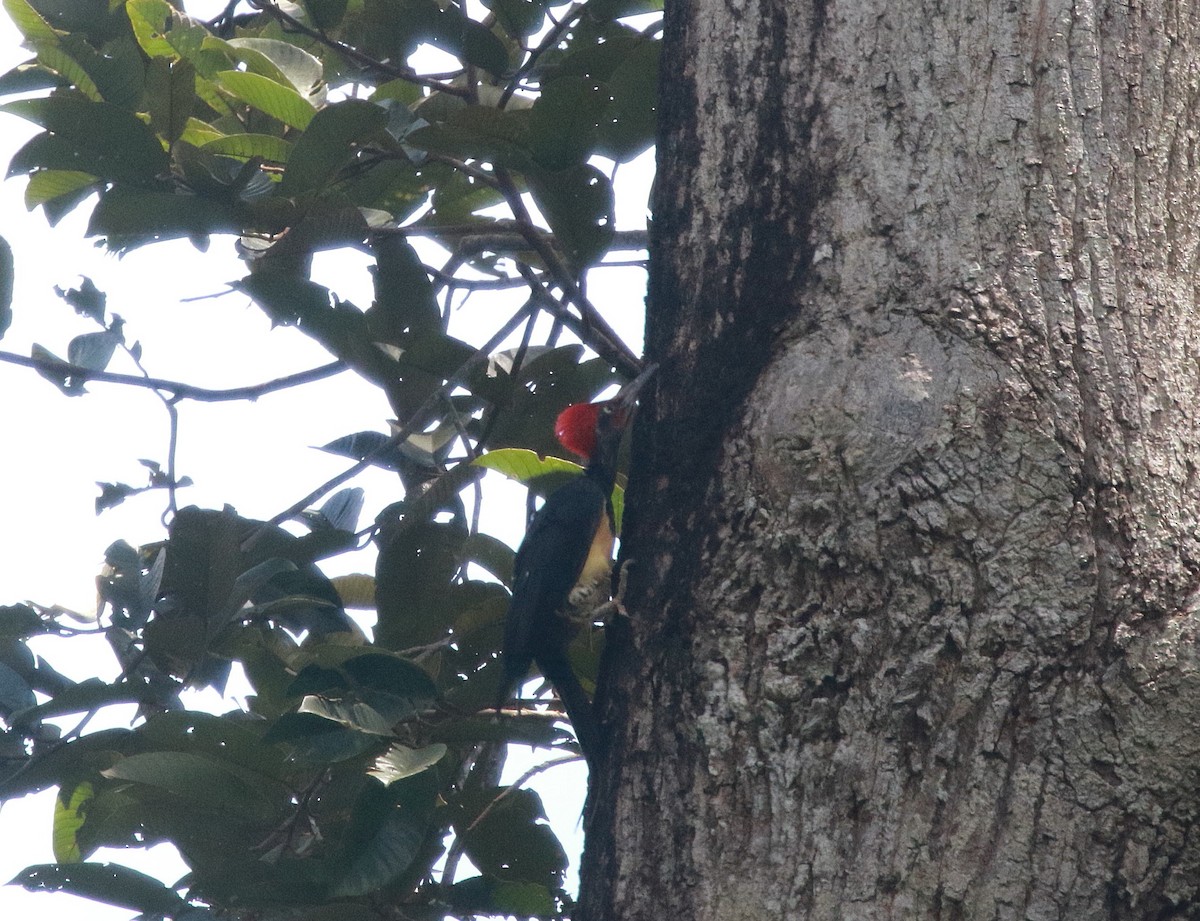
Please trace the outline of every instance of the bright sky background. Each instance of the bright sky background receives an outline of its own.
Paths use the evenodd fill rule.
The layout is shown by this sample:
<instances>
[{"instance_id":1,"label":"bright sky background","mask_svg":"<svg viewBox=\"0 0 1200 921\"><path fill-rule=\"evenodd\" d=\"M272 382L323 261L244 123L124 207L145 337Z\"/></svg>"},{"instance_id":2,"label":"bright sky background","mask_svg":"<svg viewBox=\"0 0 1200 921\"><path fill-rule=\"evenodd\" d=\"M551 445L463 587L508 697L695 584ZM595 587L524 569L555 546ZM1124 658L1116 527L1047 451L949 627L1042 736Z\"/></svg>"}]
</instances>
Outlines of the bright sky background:
<instances>
[{"instance_id":1,"label":"bright sky background","mask_svg":"<svg viewBox=\"0 0 1200 921\"><path fill-rule=\"evenodd\" d=\"M141 340L145 366L152 375L216 388L256 383L323 364L331 357L295 329L271 329L264 315L240 294L184 302L224 291L224 283L246 274L229 238L216 238L204 255L185 242L158 244L117 259L84 238L89 208L85 206L51 229L40 212L30 213L23 206L24 180L0 181L0 233L15 249L16 273L13 325L0 342L0 350L27 355L34 342L63 357L72 336L99 329L58 298L53 287L74 287L86 275L108 296L109 311L125 317L127 341ZM165 410L151 391L95 382L82 397L68 398L29 369L0 362L0 440L2 444L3 526L0 530L0 605L29 600L95 613L95 580L106 546L120 538L136 545L162 538L163 495L150 492L96 517L97 480L144 484L143 457L165 464L168 428ZM347 374L264 398L255 403L182 403L177 471L196 482L179 494L180 505L234 506L243 516L269 518L348 465L311 447L359 430L387 431L388 405L378 390ZM27 865L53 861L50 838L53 791L0 806L0 920L68 918L78 921L125 921L134 913L62 895L42 895L3 885ZM634 349L640 350L645 275L638 269L611 269L592 274L589 293ZM574 765L547 773L535 782L568 849L578 847L584 768ZM367 257L354 252L318 256L315 277L361 307L372 301ZM618 179L618 228L643 228L653 159L648 154L621 169ZM72 678L117 672L102 642L84 656L62 641L44 640L35 649ZM91 860L117 860L173 882L186 868L169 847L147 852L97 853ZM459 336L485 338L498 324L496 303L478 296L456 314ZM353 482L368 491L364 519L400 495L395 476L376 470ZM0 166L36 131L32 125L0 114ZM0 11L0 74L29 57L16 31ZM510 528L522 515L518 494L493 507L491 532L515 544L521 535ZM326 572L372 571L372 553L334 560ZM224 0L191 0L192 15L208 19L222 9ZM127 358L116 357L109 370L138 373ZM207 704L219 712L233 704L213 699ZM524 769L513 764L508 781ZM576 886L573 865L567 885Z\"/></svg>"}]
</instances>

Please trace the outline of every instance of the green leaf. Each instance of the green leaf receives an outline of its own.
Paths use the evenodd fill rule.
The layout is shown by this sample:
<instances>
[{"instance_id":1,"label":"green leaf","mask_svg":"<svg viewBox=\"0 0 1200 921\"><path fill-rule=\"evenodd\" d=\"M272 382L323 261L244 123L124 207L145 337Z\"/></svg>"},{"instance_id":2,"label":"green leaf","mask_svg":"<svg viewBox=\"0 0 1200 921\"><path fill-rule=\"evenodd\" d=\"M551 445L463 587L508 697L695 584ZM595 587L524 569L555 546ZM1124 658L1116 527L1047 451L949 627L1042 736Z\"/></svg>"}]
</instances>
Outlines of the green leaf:
<instances>
[{"instance_id":1,"label":"green leaf","mask_svg":"<svg viewBox=\"0 0 1200 921\"><path fill-rule=\"evenodd\" d=\"M310 694L302 702L298 713L303 714L310 714L359 732L386 737L393 735L395 722L368 704L351 696L341 697L324 697Z\"/></svg>"},{"instance_id":2,"label":"green leaf","mask_svg":"<svg viewBox=\"0 0 1200 921\"><path fill-rule=\"evenodd\" d=\"M46 169L69 171L76 171L81 164L79 147L69 139L48 133L41 133L34 136L17 150L11 158L6 176L7 178Z\"/></svg>"},{"instance_id":3,"label":"green leaf","mask_svg":"<svg viewBox=\"0 0 1200 921\"><path fill-rule=\"evenodd\" d=\"M317 713L286 713L279 718L265 737L263 741L283 743L289 749L291 758L312 763L331 764L356 758L370 750L378 748L379 739L373 735L349 728L336 721L328 719Z\"/></svg>"},{"instance_id":4,"label":"green leaf","mask_svg":"<svg viewBox=\"0 0 1200 921\"><path fill-rule=\"evenodd\" d=\"M78 288L64 289L55 285L54 291L62 299L80 316L88 318L101 325L107 325L105 319L107 308L107 295L95 285L91 278L83 276ZM136 552L130 548L132 559L129 565L134 565L137 561Z\"/></svg>"},{"instance_id":5,"label":"green leaf","mask_svg":"<svg viewBox=\"0 0 1200 921\"><path fill-rule=\"evenodd\" d=\"M230 619L238 613L246 603L270 581L281 574L297 572L298 567L292 561L280 558L270 558L255 565L238 575L231 588L230 596L224 604L224 610L220 612L223 620Z\"/></svg>"},{"instance_id":6,"label":"green leaf","mask_svg":"<svg viewBox=\"0 0 1200 921\"><path fill-rule=\"evenodd\" d=\"M501 110L485 106L466 106L453 110L444 122L416 129L406 136L406 143L419 149L459 158L474 158L522 170L529 165L531 158L527 143L529 111Z\"/></svg>"},{"instance_id":7,"label":"green leaf","mask_svg":"<svg viewBox=\"0 0 1200 921\"><path fill-rule=\"evenodd\" d=\"M637 30L619 23L597 21L585 17L573 31L573 39L563 50L555 49L543 54L533 71L547 81L569 76L587 77L605 83L619 65L625 61L634 48L655 40L643 35Z\"/></svg>"},{"instance_id":8,"label":"green leaf","mask_svg":"<svg viewBox=\"0 0 1200 921\"><path fill-rule=\"evenodd\" d=\"M178 750L212 757L275 779L283 777L288 771L285 757L274 747L261 739L263 724L256 720L247 720L238 710L221 716L195 711L177 710L154 714L136 732L137 743L151 750Z\"/></svg>"},{"instance_id":9,"label":"green leaf","mask_svg":"<svg viewBox=\"0 0 1200 921\"><path fill-rule=\"evenodd\" d=\"M25 206L30 210L38 206L70 194L86 190L98 183L100 179L89 173L65 170L54 170L42 169L30 176L24 195Z\"/></svg>"},{"instance_id":10,"label":"green leaf","mask_svg":"<svg viewBox=\"0 0 1200 921\"><path fill-rule=\"evenodd\" d=\"M152 59L146 73L146 105L149 111L152 128L170 145L180 138L188 126L195 101L196 72L193 66L186 60L171 61L161 58Z\"/></svg>"},{"instance_id":11,"label":"green leaf","mask_svg":"<svg viewBox=\"0 0 1200 921\"><path fill-rule=\"evenodd\" d=\"M358 487L348 487L334 494L323 504L318 514L324 525L337 530L352 532L356 530L364 503L364 490Z\"/></svg>"},{"instance_id":12,"label":"green leaf","mask_svg":"<svg viewBox=\"0 0 1200 921\"><path fill-rule=\"evenodd\" d=\"M384 754L378 757L367 773L387 785L425 771L442 759L448 751L447 746L441 743L437 743L418 749L413 749L399 743L393 743Z\"/></svg>"},{"instance_id":13,"label":"green leaf","mask_svg":"<svg viewBox=\"0 0 1200 921\"><path fill-rule=\"evenodd\" d=\"M542 918L559 916L562 912L559 898L546 886L530 882L498 880L492 877L478 876L455 883L448 892L449 903L456 915L503 916L515 916L519 918Z\"/></svg>"},{"instance_id":14,"label":"green leaf","mask_svg":"<svg viewBox=\"0 0 1200 921\"><path fill-rule=\"evenodd\" d=\"M509 478L533 487L540 480L559 478L563 475L578 475L584 469L573 462L554 457L542 457L530 450L518 448L502 448L493 450L474 459L472 465L493 469ZM623 517L623 505L624 489L619 485L614 488L612 500L617 531L619 533Z\"/></svg>"},{"instance_id":15,"label":"green leaf","mask_svg":"<svg viewBox=\"0 0 1200 921\"><path fill-rule=\"evenodd\" d=\"M312 99L322 85L323 77L323 66L320 60L291 42L265 38L244 37L229 40L226 44L250 70L278 83L285 83L306 99Z\"/></svg>"},{"instance_id":16,"label":"green leaf","mask_svg":"<svg viewBox=\"0 0 1200 921\"><path fill-rule=\"evenodd\" d=\"M441 332L441 312L436 295L425 268L415 250L405 239L391 235L379 235L371 243L377 264L372 268L375 296L374 304L367 312L368 325L376 340L399 346L409 345L416 337Z\"/></svg>"},{"instance_id":17,"label":"green leaf","mask_svg":"<svg viewBox=\"0 0 1200 921\"><path fill-rule=\"evenodd\" d=\"M147 626L146 649L166 667L177 668L181 662L186 674L196 659L207 655L207 647L238 613L237 609L248 595L258 604L278 602L269 615L297 629L328 632L345 629L347 622L333 589L312 563L329 543L316 533L300 539L279 528L239 517L230 510L206 510L193 507L182 508L171 523L161 587L168 608Z\"/></svg>"},{"instance_id":18,"label":"green leaf","mask_svg":"<svg viewBox=\"0 0 1200 921\"><path fill-rule=\"evenodd\" d=\"M471 19L454 8L427 17L421 36L436 47L498 76L508 69L508 52L503 42L485 26Z\"/></svg>"},{"instance_id":19,"label":"green leaf","mask_svg":"<svg viewBox=\"0 0 1200 921\"><path fill-rule=\"evenodd\" d=\"M401 78L398 78L378 85L370 97L371 101L378 103L384 100L394 100L406 106L412 106L418 103L424 98L420 86L412 81Z\"/></svg>"},{"instance_id":20,"label":"green leaf","mask_svg":"<svg viewBox=\"0 0 1200 921\"><path fill-rule=\"evenodd\" d=\"M72 339L68 347L68 363L94 371L101 371L106 368L121 338L111 331L93 333L83 334Z\"/></svg>"},{"instance_id":21,"label":"green leaf","mask_svg":"<svg viewBox=\"0 0 1200 921\"><path fill-rule=\"evenodd\" d=\"M358 687L386 691L395 695L410 698L420 705L429 704L436 696L436 689L428 675L420 666L400 656L377 652L367 652L350 657L343 662L341 668Z\"/></svg>"},{"instance_id":22,"label":"green leaf","mask_svg":"<svg viewBox=\"0 0 1200 921\"><path fill-rule=\"evenodd\" d=\"M22 638L49 631L48 626L32 607L22 604L14 605L0 605L0 639L7 638ZM32 705L35 701L31 700L25 701L23 697L22 706Z\"/></svg>"},{"instance_id":23,"label":"green leaf","mask_svg":"<svg viewBox=\"0 0 1200 921\"><path fill-rule=\"evenodd\" d=\"M537 162L550 170L560 170L586 161L594 145L602 115L609 106L609 96L607 90L593 79L581 77L565 77L548 82L530 111L529 128L529 143Z\"/></svg>"},{"instance_id":24,"label":"green leaf","mask_svg":"<svg viewBox=\"0 0 1200 921\"><path fill-rule=\"evenodd\" d=\"M537 478L557 473L579 474L584 470L579 464L556 457L541 457L533 451L517 448L503 448L490 451L471 461L472 465L494 470L513 480L526 484Z\"/></svg>"},{"instance_id":25,"label":"green leaf","mask_svg":"<svg viewBox=\"0 0 1200 921\"><path fill-rule=\"evenodd\" d=\"M246 532L246 523L230 510L218 511L201 509L190 506L179 511L170 526L161 591L170 605L172 621L193 621L203 624L210 620L217 621L230 597L237 578L251 563L244 558L241 551L241 543ZM180 630L176 623L170 630Z\"/></svg>"},{"instance_id":26,"label":"green leaf","mask_svg":"<svg viewBox=\"0 0 1200 921\"><path fill-rule=\"evenodd\" d=\"M169 161L166 151L147 125L130 112L110 104L67 96L55 96L43 98L20 100L1 105L0 109L43 126L72 156L69 168L106 178L144 185L156 184L160 175L168 171ZM32 166L64 167L62 163L36 163Z\"/></svg>"},{"instance_id":27,"label":"green leaf","mask_svg":"<svg viewBox=\"0 0 1200 921\"><path fill-rule=\"evenodd\" d=\"M437 777L433 772L425 771L387 786L372 781L367 783L355 804L342 859L344 869L328 894L330 898L345 898L365 895L378 890L395 881L410 868L423 849L427 836L433 831L432 816L438 793Z\"/></svg>"},{"instance_id":28,"label":"green leaf","mask_svg":"<svg viewBox=\"0 0 1200 921\"><path fill-rule=\"evenodd\" d=\"M60 76L59 83L73 86L78 92L93 101L106 101L122 108L134 110L141 100L144 82L144 73L141 53L132 38L127 36L106 45L102 54L82 34L64 34L38 39L32 39L27 43L37 54L37 65Z\"/></svg>"},{"instance_id":29,"label":"green leaf","mask_svg":"<svg viewBox=\"0 0 1200 921\"><path fill-rule=\"evenodd\" d=\"M519 39L539 31L545 19L547 3L542 0L482 0L483 6L496 14L497 18L504 29L511 37Z\"/></svg>"},{"instance_id":30,"label":"green leaf","mask_svg":"<svg viewBox=\"0 0 1200 921\"><path fill-rule=\"evenodd\" d=\"M124 30L124 15L113 9L117 4L100 0L81 2L74 0L29 0L32 4L51 25L60 32L85 34L98 45L117 38Z\"/></svg>"},{"instance_id":31,"label":"green leaf","mask_svg":"<svg viewBox=\"0 0 1200 921\"><path fill-rule=\"evenodd\" d=\"M187 903L172 890L150 876L116 864L79 863L75 864L46 864L27 867L10 882L32 892L63 892L155 916L177 912L187 907Z\"/></svg>"},{"instance_id":32,"label":"green leaf","mask_svg":"<svg viewBox=\"0 0 1200 921\"><path fill-rule=\"evenodd\" d=\"M282 85L258 74L236 71L223 71L216 74L217 83L238 100L271 116L294 128L305 129L313 119L315 112L314 106L291 87Z\"/></svg>"},{"instance_id":33,"label":"green leaf","mask_svg":"<svg viewBox=\"0 0 1200 921\"><path fill-rule=\"evenodd\" d=\"M42 210L48 223L51 227L56 226L65 216L84 203L95 193L96 188L90 187L81 187L72 192L68 192L41 203Z\"/></svg>"},{"instance_id":34,"label":"green leaf","mask_svg":"<svg viewBox=\"0 0 1200 921\"><path fill-rule=\"evenodd\" d=\"M27 41L56 41L59 35L34 8L27 0L3 0L3 6L10 18Z\"/></svg>"},{"instance_id":35,"label":"green leaf","mask_svg":"<svg viewBox=\"0 0 1200 921\"><path fill-rule=\"evenodd\" d=\"M37 54L39 62L62 76L81 93L92 101L101 101L101 95L95 83L82 66L61 47L56 37L53 41L30 41Z\"/></svg>"},{"instance_id":36,"label":"green leaf","mask_svg":"<svg viewBox=\"0 0 1200 921\"><path fill-rule=\"evenodd\" d=\"M175 60L181 58L194 61L209 35L206 29L172 6L165 0L128 0L125 8L138 43L149 57Z\"/></svg>"},{"instance_id":37,"label":"green leaf","mask_svg":"<svg viewBox=\"0 0 1200 921\"><path fill-rule=\"evenodd\" d=\"M102 196L91 216L87 231L88 235L105 237L109 249L121 251L151 242L183 237L198 239L214 233L240 232L241 226L230 209L224 203L183 193L114 189Z\"/></svg>"},{"instance_id":38,"label":"green leaf","mask_svg":"<svg viewBox=\"0 0 1200 921\"><path fill-rule=\"evenodd\" d=\"M605 83L612 100L599 127L597 152L621 162L634 158L654 143L657 126L657 89L661 42L648 42L636 46Z\"/></svg>"},{"instance_id":39,"label":"green leaf","mask_svg":"<svg viewBox=\"0 0 1200 921\"><path fill-rule=\"evenodd\" d=\"M384 534L376 568L378 616L375 641L385 648L402 649L434 642L447 636L452 614L452 595L449 589L461 565L461 548L466 536L465 529L453 523L424 522L409 525L408 521L396 535Z\"/></svg>"},{"instance_id":40,"label":"green leaf","mask_svg":"<svg viewBox=\"0 0 1200 921\"><path fill-rule=\"evenodd\" d=\"M284 175L280 188L282 194L294 197L317 191L335 177L340 169L351 162L359 145L379 135L387 123L387 113L382 107L366 101L350 99L324 107L311 120L295 145L294 154Z\"/></svg>"},{"instance_id":41,"label":"green leaf","mask_svg":"<svg viewBox=\"0 0 1200 921\"><path fill-rule=\"evenodd\" d=\"M303 4L313 22L319 29L328 30L335 28L342 20L346 12L347 6L347 0L303 0Z\"/></svg>"},{"instance_id":42,"label":"green leaf","mask_svg":"<svg viewBox=\"0 0 1200 921\"><path fill-rule=\"evenodd\" d=\"M143 57L132 36L124 36L105 45L102 52L95 49L82 34L64 35L60 41L61 48L79 64L94 83L102 99L107 102L132 111L137 111L141 103L145 81Z\"/></svg>"},{"instance_id":43,"label":"green leaf","mask_svg":"<svg viewBox=\"0 0 1200 921\"><path fill-rule=\"evenodd\" d=\"M12 302L14 286L14 261L11 247L5 238L0 237L0 337L1 339L11 324L12 316Z\"/></svg>"},{"instance_id":44,"label":"green leaf","mask_svg":"<svg viewBox=\"0 0 1200 921\"><path fill-rule=\"evenodd\" d=\"M235 821L251 822L271 819L286 802L286 788L263 775L211 757L187 752L157 751L131 755L120 760L102 773L108 779L142 784L164 791L203 809L219 811Z\"/></svg>"},{"instance_id":45,"label":"green leaf","mask_svg":"<svg viewBox=\"0 0 1200 921\"><path fill-rule=\"evenodd\" d=\"M492 218L476 217L480 212L503 202L503 196L494 186L457 172L451 176L444 179L434 187L431 200L432 212L422 217L421 223L430 225L476 223L480 233L488 233ZM522 152L518 156L524 169L529 163L529 155ZM527 244L523 241L513 247L517 251L528 249ZM502 163L505 159L498 159L494 162Z\"/></svg>"},{"instance_id":46,"label":"green leaf","mask_svg":"<svg viewBox=\"0 0 1200 921\"><path fill-rule=\"evenodd\" d=\"M242 159L258 158L264 161L283 164L287 162L294 147L291 143L273 135L255 134L248 133L220 136L199 145L200 149L206 153L236 157Z\"/></svg>"},{"instance_id":47,"label":"green leaf","mask_svg":"<svg viewBox=\"0 0 1200 921\"><path fill-rule=\"evenodd\" d=\"M6 715L28 709L36 705L36 699L33 691L24 677L6 664L0 661L0 715ZM2 611L11 609L0 609Z\"/></svg>"},{"instance_id":48,"label":"green leaf","mask_svg":"<svg viewBox=\"0 0 1200 921\"><path fill-rule=\"evenodd\" d=\"M27 62L18 65L0 77L0 96L36 92L66 85L63 78L34 62Z\"/></svg>"},{"instance_id":49,"label":"green leaf","mask_svg":"<svg viewBox=\"0 0 1200 921\"><path fill-rule=\"evenodd\" d=\"M511 586L512 573L514 566L515 553L506 543L486 534L477 532L468 536L463 548L464 558L482 567L507 586Z\"/></svg>"},{"instance_id":50,"label":"green leaf","mask_svg":"<svg viewBox=\"0 0 1200 921\"><path fill-rule=\"evenodd\" d=\"M90 678L66 688L44 703L13 713L11 723L15 725L29 725L55 717L96 710L109 705L138 702L150 695L145 687L140 688L127 683L109 684L98 678Z\"/></svg>"},{"instance_id":51,"label":"green leaf","mask_svg":"<svg viewBox=\"0 0 1200 921\"><path fill-rule=\"evenodd\" d=\"M209 142L225 136L222 132L207 123L192 117L188 121L180 140L196 147L202 147Z\"/></svg>"},{"instance_id":52,"label":"green leaf","mask_svg":"<svg viewBox=\"0 0 1200 921\"><path fill-rule=\"evenodd\" d=\"M559 248L565 251L572 268L578 272L594 264L610 246L614 231L614 196L611 183L601 171L589 164L582 164L553 172L532 171L526 174L527 181L537 203L555 235Z\"/></svg>"},{"instance_id":53,"label":"green leaf","mask_svg":"<svg viewBox=\"0 0 1200 921\"><path fill-rule=\"evenodd\" d=\"M76 842L83 859L92 856L99 847L137 847L145 840L145 830L141 823L143 808L137 798L131 795L128 788L118 788L106 785L87 801L85 820L76 833Z\"/></svg>"},{"instance_id":54,"label":"green leaf","mask_svg":"<svg viewBox=\"0 0 1200 921\"><path fill-rule=\"evenodd\" d=\"M115 751L128 742L133 734L128 730L101 730L49 748L37 755L18 773L9 775L0 786L0 796L7 799L70 783L82 776L92 776L102 769L111 765L118 756Z\"/></svg>"},{"instance_id":55,"label":"green leaf","mask_svg":"<svg viewBox=\"0 0 1200 921\"><path fill-rule=\"evenodd\" d=\"M77 835L85 822L87 809L95 794L92 783L83 782L75 786L65 799L66 789L62 790L56 798L52 829L52 842L54 857L61 864L79 863L83 858Z\"/></svg>"},{"instance_id":56,"label":"green leaf","mask_svg":"<svg viewBox=\"0 0 1200 921\"><path fill-rule=\"evenodd\" d=\"M465 813L456 820L455 825L460 831L466 854L475 866L485 873L507 880L521 880L555 888L560 887L567 864L566 855L559 841L545 821L545 813L539 795L532 790L524 789L509 792L505 787L482 790L473 800L464 796Z\"/></svg>"},{"instance_id":57,"label":"green leaf","mask_svg":"<svg viewBox=\"0 0 1200 921\"><path fill-rule=\"evenodd\" d=\"M342 662L339 668L329 668L317 662L305 666L287 690L288 695L307 694L299 710L360 731L377 735L391 735L396 724L429 707L437 696L436 688L427 673L416 664L397 656L375 652L365 653L349 650L352 654Z\"/></svg>"}]
</instances>

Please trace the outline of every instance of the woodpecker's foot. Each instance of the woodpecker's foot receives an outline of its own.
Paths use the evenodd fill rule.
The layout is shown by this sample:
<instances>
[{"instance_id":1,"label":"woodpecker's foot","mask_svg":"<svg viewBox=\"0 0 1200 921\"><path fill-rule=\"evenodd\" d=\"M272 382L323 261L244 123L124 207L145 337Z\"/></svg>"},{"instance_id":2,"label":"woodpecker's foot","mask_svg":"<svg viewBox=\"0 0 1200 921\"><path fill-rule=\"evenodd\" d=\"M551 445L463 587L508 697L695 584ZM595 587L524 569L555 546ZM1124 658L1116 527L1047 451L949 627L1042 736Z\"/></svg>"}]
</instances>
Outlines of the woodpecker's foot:
<instances>
[{"instance_id":1,"label":"woodpecker's foot","mask_svg":"<svg viewBox=\"0 0 1200 921\"><path fill-rule=\"evenodd\" d=\"M635 561L631 559L626 559L621 562L618 569L618 583L617 590L612 600L616 614L620 616L629 619L629 614L623 601L627 589L628 575L628 569L634 565Z\"/></svg>"},{"instance_id":2,"label":"woodpecker's foot","mask_svg":"<svg viewBox=\"0 0 1200 921\"><path fill-rule=\"evenodd\" d=\"M607 625L612 623L617 617L628 619L630 615L624 605L623 600L627 586L628 574L628 568L634 564L634 560L623 560L620 565L617 572L617 589L615 595L608 601L594 609L592 613L593 620L602 622Z\"/></svg>"}]
</instances>

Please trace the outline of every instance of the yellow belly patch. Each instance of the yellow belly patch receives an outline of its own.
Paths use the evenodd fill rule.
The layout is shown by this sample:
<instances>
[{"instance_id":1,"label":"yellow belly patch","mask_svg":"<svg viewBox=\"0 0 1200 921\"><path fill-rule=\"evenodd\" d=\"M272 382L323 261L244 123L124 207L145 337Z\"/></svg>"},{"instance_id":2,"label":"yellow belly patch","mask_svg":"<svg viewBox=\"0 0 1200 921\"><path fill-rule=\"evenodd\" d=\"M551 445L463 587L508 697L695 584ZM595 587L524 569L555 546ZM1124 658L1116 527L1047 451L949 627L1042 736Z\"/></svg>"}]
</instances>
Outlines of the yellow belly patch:
<instances>
[{"instance_id":1,"label":"yellow belly patch","mask_svg":"<svg viewBox=\"0 0 1200 921\"><path fill-rule=\"evenodd\" d=\"M570 594L569 600L572 606L577 606L585 599L592 600L593 596L602 595L597 604L609 597L608 587L604 582L611 579L612 565L612 556L615 539L607 514L602 517L576 584Z\"/></svg>"}]
</instances>

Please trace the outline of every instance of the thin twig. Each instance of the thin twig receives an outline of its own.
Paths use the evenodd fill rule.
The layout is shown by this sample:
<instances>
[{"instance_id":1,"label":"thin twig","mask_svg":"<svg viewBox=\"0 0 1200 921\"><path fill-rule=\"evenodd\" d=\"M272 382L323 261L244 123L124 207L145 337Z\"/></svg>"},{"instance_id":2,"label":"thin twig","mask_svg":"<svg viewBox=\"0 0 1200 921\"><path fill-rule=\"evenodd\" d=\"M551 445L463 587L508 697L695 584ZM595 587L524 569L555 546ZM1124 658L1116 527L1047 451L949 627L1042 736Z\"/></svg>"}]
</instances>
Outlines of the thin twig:
<instances>
[{"instance_id":1,"label":"thin twig","mask_svg":"<svg viewBox=\"0 0 1200 921\"><path fill-rule=\"evenodd\" d=\"M562 34L576 20L586 7L586 3L579 3L567 11L561 20L555 22L552 16L548 16L554 24L540 43L529 52L529 56L523 63L506 88L499 101L499 108L504 108L524 78L533 68L542 55L557 44Z\"/></svg>"},{"instance_id":2,"label":"thin twig","mask_svg":"<svg viewBox=\"0 0 1200 921\"><path fill-rule=\"evenodd\" d=\"M517 269L526 280L539 302L553 317L556 324L567 327L585 344L627 375L634 376L641 371L642 363L614 333L610 336L604 334L604 330L575 316L548 291L541 280L527 264L517 262Z\"/></svg>"},{"instance_id":3,"label":"thin twig","mask_svg":"<svg viewBox=\"0 0 1200 921\"><path fill-rule=\"evenodd\" d=\"M434 152L426 152L427 160L443 163L452 167L492 188L498 189L499 185L494 174L462 159Z\"/></svg>"},{"instance_id":4,"label":"thin twig","mask_svg":"<svg viewBox=\"0 0 1200 921\"><path fill-rule=\"evenodd\" d=\"M553 242L553 235L533 224L510 220L481 221L443 225L416 223L400 226L376 228L372 230L372 235L387 236L442 238L467 238L494 241L489 248L506 251L528 247L528 234L537 234L548 243ZM648 246L648 232L644 230L615 231L608 252L645 250Z\"/></svg>"},{"instance_id":5,"label":"thin twig","mask_svg":"<svg viewBox=\"0 0 1200 921\"><path fill-rule=\"evenodd\" d=\"M427 265L422 266L434 283L435 290L439 293L444 290L450 293L461 288L469 293L475 291L506 290L518 287L525 287L527 283L521 278L510 276L492 279L467 279L459 277L455 273L462 265L465 259L455 253L440 269Z\"/></svg>"},{"instance_id":6,"label":"thin twig","mask_svg":"<svg viewBox=\"0 0 1200 921\"><path fill-rule=\"evenodd\" d=\"M502 328L478 349L451 374L445 383L428 396L412 415L409 420L381 445L341 473L330 479L266 523L246 541L246 546L252 546L269 528L283 523L305 509L333 489L370 467L378 458L395 449L425 424L425 415L456 386L473 366L483 359L517 328L533 308L532 304L527 304L517 311Z\"/></svg>"},{"instance_id":7,"label":"thin twig","mask_svg":"<svg viewBox=\"0 0 1200 921\"><path fill-rule=\"evenodd\" d=\"M169 392L178 400L189 399L204 402L217 402L241 400L255 400L266 394L330 377L349 369L345 362L337 361L322 366L258 384L226 389L210 389L172 380L88 369L68 362L35 358L0 350L0 361L88 381L127 385Z\"/></svg>"},{"instance_id":8,"label":"thin twig","mask_svg":"<svg viewBox=\"0 0 1200 921\"><path fill-rule=\"evenodd\" d=\"M584 295L573 276L541 233L529 231L534 225L519 191L506 170L497 168L496 173L507 202L525 238L540 258L566 299L579 310L585 332L579 336L600 354L628 374L635 375L640 371L641 361Z\"/></svg>"},{"instance_id":9,"label":"thin twig","mask_svg":"<svg viewBox=\"0 0 1200 921\"><path fill-rule=\"evenodd\" d=\"M167 480L168 504L161 517L162 522L165 528L170 518L178 512L177 497L178 481L176 464L179 429L179 417L177 405L180 397L176 395L168 398L160 388L154 388L153 393L161 402L168 416L169 430L167 458ZM134 348L125 343L123 335L120 341L121 347L141 374L144 381L150 381L151 377ZM105 328L112 332L112 328Z\"/></svg>"},{"instance_id":10,"label":"thin twig","mask_svg":"<svg viewBox=\"0 0 1200 921\"><path fill-rule=\"evenodd\" d=\"M310 28L268 0L247 0L251 6L280 23L284 31L301 34L331 49L365 69L378 71L390 77L404 79L415 84L432 88L451 95L469 98L470 90L423 76L410 68L400 67L377 60L352 47L334 39L320 31Z\"/></svg>"},{"instance_id":11,"label":"thin twig","mask_svg":"<svg viewBox=\"0 0 1200 921\"><path fill-rule=\"evenodd\" d=\"M466 836L478 826L500 802L517 791L529 780L538 774L555 767L569 763L583 760L583 755L571 755L564 757L544 762L531 768L522 774L518 779L508 786L487 805L464 831L461 835Z\"/></svg>"}]
</instances>

